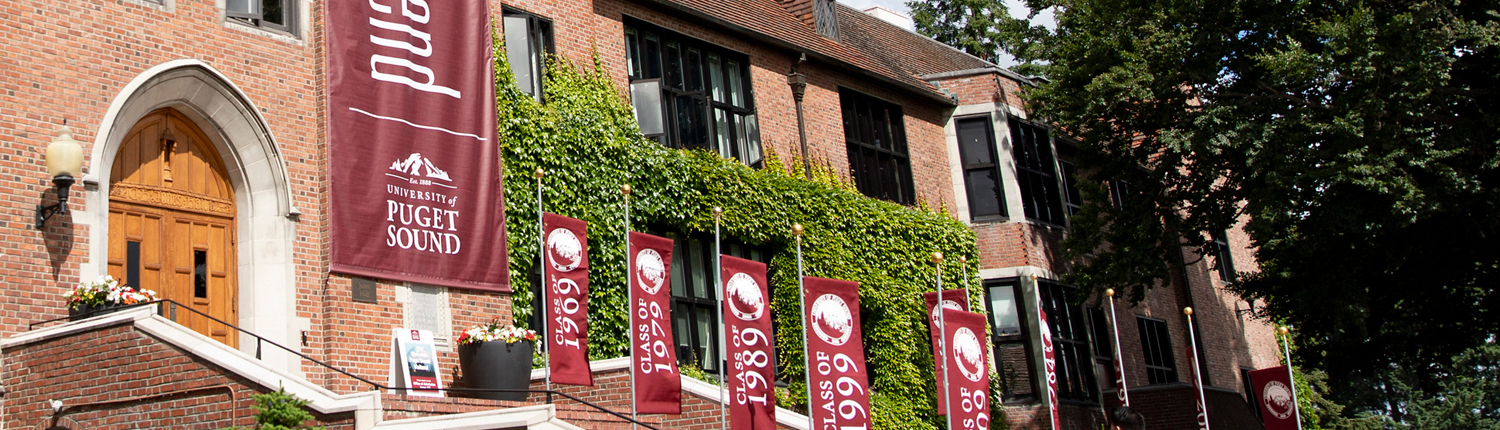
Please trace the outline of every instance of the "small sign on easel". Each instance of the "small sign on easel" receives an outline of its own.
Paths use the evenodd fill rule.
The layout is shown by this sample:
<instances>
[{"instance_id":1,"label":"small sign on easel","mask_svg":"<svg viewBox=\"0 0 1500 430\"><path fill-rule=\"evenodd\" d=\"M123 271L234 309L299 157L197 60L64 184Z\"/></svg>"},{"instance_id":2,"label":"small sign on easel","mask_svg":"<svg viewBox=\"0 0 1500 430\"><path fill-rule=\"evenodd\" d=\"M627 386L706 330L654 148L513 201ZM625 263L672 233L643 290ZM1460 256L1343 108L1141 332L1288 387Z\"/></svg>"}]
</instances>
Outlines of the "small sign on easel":
<instances>
[{"instance_id":1,"label":"small sign on easel","mask_svg":"<svg viewBox=\"0 0 1500 430\"><path fill-rule=\"evenodd\" d=\"M402 386L409 388L405 394L419 396L444 397L432 332L425 330L416 330L401 328L393 328L393 340L392 381L403 383Z\"/></svg>"}]
</instances>

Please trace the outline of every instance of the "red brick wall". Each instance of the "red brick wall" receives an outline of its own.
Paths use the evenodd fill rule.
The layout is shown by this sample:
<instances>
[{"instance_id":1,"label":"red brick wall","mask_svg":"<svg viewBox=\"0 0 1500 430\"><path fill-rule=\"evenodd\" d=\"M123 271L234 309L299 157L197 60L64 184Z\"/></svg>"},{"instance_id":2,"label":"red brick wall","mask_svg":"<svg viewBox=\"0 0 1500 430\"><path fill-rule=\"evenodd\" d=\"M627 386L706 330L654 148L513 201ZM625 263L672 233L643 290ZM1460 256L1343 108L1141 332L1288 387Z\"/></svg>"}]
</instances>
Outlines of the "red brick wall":
<instances>
[{"instance_id":1,"label":"red brick wall","mask_svg":"<svg viewBox=\"0 0 1500 430\"><path fill-rule=\"evenodd\" d=\"M251 396L267 390L136 330L127 323L115 326L51 339L6 349L4 356L5 415L0 416L5 428L34 428L42 422L51 423L52 413L46 402L55 399L64 401L64 418L76 421L81 427L64 420L59 423L96 430L163 428L188 429L218 429L233 426L249 427L254 424ZM317 417L318 424L336 430L353 428L353 413Z\"/></svg>"}]
</instances>

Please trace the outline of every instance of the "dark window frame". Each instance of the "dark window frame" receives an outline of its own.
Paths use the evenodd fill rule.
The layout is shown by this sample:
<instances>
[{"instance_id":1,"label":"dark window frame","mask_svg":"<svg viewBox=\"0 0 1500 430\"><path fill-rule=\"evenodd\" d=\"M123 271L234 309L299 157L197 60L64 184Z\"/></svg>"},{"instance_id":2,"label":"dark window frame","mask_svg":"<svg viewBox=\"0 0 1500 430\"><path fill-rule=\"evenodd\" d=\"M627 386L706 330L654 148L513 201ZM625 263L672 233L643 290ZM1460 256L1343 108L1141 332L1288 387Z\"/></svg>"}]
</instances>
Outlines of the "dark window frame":
<instances>
[{"instance_id":1,"label":"dark window frame","mask_svg":"<svg viewBox=\"0 0 1500 430\"><path fill-rule=\"evenodd\" d=\"M701 370L715 375L724 359L718 351L722 326L720 318L719 296L721 287L714 283L717 266L715 261L713 236L702 234L652 233L673 239L674 243L672 270L671 310L675 348L677 348L679 365L686 365L697 360ZM721 254L765 262L770 255L760 248L729 241L721 241ZM695 280L702 283L703 295L697 295ZM707 347L710 351L698 349L706 335L708 343ZM694 246L698 247L696 254L688 249ZM702 333L705 325L710 333ZM688 328L683 334L682 326Z\"/></svg>"},{"instance_id":2,"label":"dark window frame","mask_svg":"<svg viewBox=\"0 0 1500 430\"><path fill-rule=\"evenodd\" d=\"M887 200L906 205L914 204L916 200L911 165L904 124L904 114L900 105L845 87L839 87L841 112L851 176L861 194L869 197Z\"/></svg>"},{"instance_id":3,"label":"dark window frame","mask_svg":"<svg viewBox=\"0 0 1500 430\"><path fill-rule=\"evenodd\" d=\"M989 113L955 118L954 123L955 135L958 140L961 163L971 221L977 222L992 221L1002 221L1009 218L1004 187L1004 178L1001 173L999 155L996 143L993 118ZM986 154L977 154L972 152L973 148L966 144L965 125L982 121ZM993 178L994 188L993 193L986 193L981 190L977 190L973 175L987 173ZM994 198L997 213L980 213L975 210L977 200ZM984 162L987 157L988 162Z\"/></svg>"},{"instance_id":4,"label":"dark window frame","mask_svg":"<svg viewBox=\"0 0 1500 430\"><path fill-rule=\"evenodd\" d=\"M526 39L524 44L526 58L530 61L528 77L526 84L531 87L529 92L521 80L521 75L515 74L518 86L522 91L532 95L534 99L540 103L543 99L545 78L546 56L555 54L554 26L551 19L517 8L506 6L502 10L502 22L507 28L504 34L509 33L509 26L511 22L524 23ZM504 41L508 62L514 71L516 67L515 57L511 55L515 42L506 37Z\"/></svg>"},{"instance_id":5,"label":"dark window frame","mask_svg":"<svg viewBox=\"0 0 1500 430\"><path fill-rule=\"evenodd\" d=\"M1083 201L1081 194L1077 186L1079 179L1075 161L1078 149L1078 144L1070 140L1059 138L1053 138L1058 157L1059 176L1062 182L1063 201L1065 217L1071 222L1071 217L1080 211Z\"/></svg>"},{"instance_id":6,"label":"dark window frame","mask_svg":"<svg viewBox=\"0 0 1500 430\"><path fill-rule=\"evenodd\" d=\"M1148 379L1148 385L1164 384L1178 382L1180 378L1175 361L1170 332L1170 327L1166 321L1137 315L1138 329L1142 344L1143 363L1146 368Z\"/></svg>"},{"instance_id":7,"label":"dark window frame","mask_svg":"<svg viewBox=\"0 0 1500 430\"><path fill-rule=\"evenodd\" d=\"M1237 272L1235 269L1232 251L1227 239L1228 235L1228 231L1222 231L1218 234L1213 236L1213 243L1215 247L1216 254L1215 259L1215 268L1219 275L1219 280L1224 283L1231 283L1236 281L1237 277Z\"/></svg>"},{"instance_id":8,"label":"dark window frame","mask_svg":"<svg viewBox=\"0 0 1500 430\"><path fill-rule=\"evenodd\" d=\"M1057 395L1059 400L1078 403L1098 404L1099 388L1094 366L1094 356L1091 350L1090 326L1085 319L1083 306L1071 302L1068 296L1075 288L1038 279L1043 309L1047 311L1048 325L1052 332L1058 384Z\"/></svg>"},{"instance_id":9,"label":"dark window frame","mask_svg":"<svg viewBox=\"0 0 1500 430\"><path fill-rule=\"evenodd\" d=\"M660 79L662 117L665 133L651 136L667 147L684 149L704 149L753 167L761 167L764 162L764 153L759 133L760 128L752 84L750 57L746 54L688 36L627 16L624 20L624 32L628 77L631 84Z\"/></svg>"},{"instance_id":10,"label":"dark window frame","mask_svg":"<svg viewBox=\"0 0 1500 430\"><path fill-rule=\"evenodd\" d=\"M1031 343L1032 338L1024 293L1018 278L1004 278L984 281L985 306L993 328L991 338L993 348L992 353L1000 376L1001 400L1002 404L1019 404L1032 403L1039 400L1040 378L1036 377L1037 373L1033 367L1036 355ZM1001 333L999 322L995 319L1000 315L995 307L995 288L1011 288L1011 299L1019 328L1018 332L1011 334ZM1007 360L1003 352L1006 348L1023 350L1022 369L1016 369L1006 365L1012 361Z\"/></svg>"},{"instance_id":11,"label":"dark window frame","mask_svg":"<svg viewBox=\"0 0 1500 430\"><path fill-rule=\"evenodd\" d=\"M300 2L296 0L227 0L225 9L226 17L235 22L252 27L276 31L296 36L298 24ZM230 10L237 5L232 3L242 4L248 9L245 11L238 11ZM268 15L273 15L282 21L278 22L274 19L268 19Z\"/></svg>"},{"instance_id":12,"label":"dark window frame","mask_svg":"<svg viewBox=\"0 0 1500 430\"><path fill-rule=\"evenodd\" d=\"M1010 115L1008 125L1012 142L1012 153L1023 209L1026 219L1037 222L1066 227L1066 216L1064 211L1058 163L1055 156L1049 127Z\"/></svg>"}]
</instances>

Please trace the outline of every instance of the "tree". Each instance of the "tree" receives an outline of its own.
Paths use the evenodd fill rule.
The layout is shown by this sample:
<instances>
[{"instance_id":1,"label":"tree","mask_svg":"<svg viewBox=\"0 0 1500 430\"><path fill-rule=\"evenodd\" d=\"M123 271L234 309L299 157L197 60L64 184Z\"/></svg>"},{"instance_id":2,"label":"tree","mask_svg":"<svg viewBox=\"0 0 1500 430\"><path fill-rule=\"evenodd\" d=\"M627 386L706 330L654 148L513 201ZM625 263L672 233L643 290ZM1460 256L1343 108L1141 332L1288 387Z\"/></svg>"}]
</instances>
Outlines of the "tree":
<instances>
[{"instance_id":1,"label":"tree","mask_svg":"<svg viewBox=\"0 0 1500 430\"><path fill-rule=\"evenodd\" d=\"M1500 303L1494 290L1500 282L1500 152L1500 15L1494 2L1345 0L1154 1L1026 0L1032 11L1056 7L1057 30L1041 31L1002 16L987 41L1025 61L1047 64L1047 79L1023 94L1032 112L1083 143L1078 165L1092 181L1082 181L1086 202L1064 244L1077 264L1069 278L1083 288L1122 290L1139 301L1143 290L1170 280L1196 258L1214 257L1211 235L1240 225L1250 235L1260 269L1231 286L1264 317L1293 324L1300 334L1299 361L1329 372L1330 396L1350 406L1346 414L1367 410L1400 417L1379 394L1390 387L1391 368L1412 374L1415 388L1434 393L1449 359L1500 334ZM933 14L943 25L921 27L940 40L983 31L931 31L986 24L972 14ZM915 15L946 10L933 1L912 4Z\"/></svg>"}]
</instances>

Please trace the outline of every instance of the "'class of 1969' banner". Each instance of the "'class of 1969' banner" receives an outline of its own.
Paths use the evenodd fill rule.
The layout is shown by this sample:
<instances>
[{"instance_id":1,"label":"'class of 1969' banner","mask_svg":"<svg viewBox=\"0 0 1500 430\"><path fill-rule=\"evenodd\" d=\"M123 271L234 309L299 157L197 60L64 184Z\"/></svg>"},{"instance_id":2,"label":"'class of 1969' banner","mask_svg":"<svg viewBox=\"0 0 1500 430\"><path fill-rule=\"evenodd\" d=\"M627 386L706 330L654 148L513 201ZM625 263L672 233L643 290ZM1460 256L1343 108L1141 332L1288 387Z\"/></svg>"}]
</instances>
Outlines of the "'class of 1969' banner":
<instances>
[{"instance_id":1,"label":"'class of 1969' banner","mask_svg":"<svg viewBox=\"0 0 1500 430\"><path fill-rule=\"evenodd\" d=\"M773 385L773 356L771 332L771 314L766 278L766 264L729 256L721 256L721 273L724 284L722 288L728 356L727 377L729 393L730 429L735 430L775 429Z\"/></svg>"},{"instance_id":2,"label":"'class of 1969' banner","mask_svg":"<svg viewBox=\"0 0 1500 430\"><path fill-rule=\"evenodd\" d=\"M945 310L946 327L945 331L951 345L947 347L947 363L952 370L948 394L953 402L951 421L956 429L970 429L979 430L988 429L990 421L989 374L989 361L987 357L985 343L982 339L986 334L987 320L985 316L965 311Z\"/></svg>"},{"instance_id":3,"label":"'class of 1969' banner","mask_svg":"<svg viewBox=\"0 0 1500 430\"><path fill-rule=\"evenodd\" d=\"M548 332L542 335L546 339L551 381L562 384L593 386L593 380L588 355L588 262L587 224L583 221L545 212L543 216L545 247L544 283L547 301L544 306Z\"/></svg>"},{"instance_id":4,"label":"'class of 1969' banner","mask_svg":"<svg viewBox=\"0 0 1500 430\"><path fill-rule=\"evenodd\" d=\"M681 379L678 370L670 314L671 268L673 240L636 232L629 232L634 301L631 305L631 323L634 328L635 338L631 339L633 363L631 367L635 383L633 390L639 413L681 414Z\"/></svg>"},{"instance_id":5,"label":"'class of 1969' banner","mask_svg":"<svg viewBox=\"0 0 1500 430\"><path fill-rule=\"evenodd\" d=\"M944 393L943 370L943 365L940 353L941 334L939 330L940 325L936 307L938 303L938 292L927 292L923 294L929 318L929 327L936 378L936 393ZM967 290L947 290L943 292L944 309L968 311ZM945 415L947 410L943 396L938 394L936 404L939 415Z\"/></svg>"},{"instance_id":6,"label":"'class of 1969' banner","mask_svg":"<svg viewBox=\"0 0 1500 430\"><path fill-rule=\"evenodd\" d=\"M488 1L468 1L328 0L326 11L329 149L333 272L454 287L509 291L501 165L496 138L492 50Z\"/></svg>"},{"instance_id":7,"label":"'class of 1969' banner","mask_svg":"<svg viewBox=\"0 0 1500 430\"><path fill-rule=\"evenodd\" d=\"M809 277L804 277L806 304L806 337L808 345L811 393L811 417L815 429L867 429L871 427L866 365L863 349L858 297L858 283L848 281Z\"/></svg>"}]
</instances>

